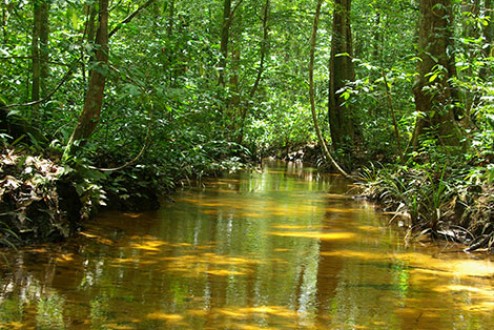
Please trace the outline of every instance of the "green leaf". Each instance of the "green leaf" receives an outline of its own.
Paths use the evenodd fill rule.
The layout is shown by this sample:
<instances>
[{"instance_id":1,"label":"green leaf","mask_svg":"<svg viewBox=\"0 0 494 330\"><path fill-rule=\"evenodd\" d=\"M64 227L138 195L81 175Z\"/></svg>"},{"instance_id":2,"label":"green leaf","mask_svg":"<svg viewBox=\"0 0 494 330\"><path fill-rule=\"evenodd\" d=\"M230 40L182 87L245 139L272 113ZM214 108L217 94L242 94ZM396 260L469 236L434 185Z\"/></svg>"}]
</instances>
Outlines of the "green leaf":
<instances>
[{"instance_id":1,"label":"green leaf","mask_svg":"<svg viewBox=\"0 0 494 330\"><path fill-rule=\"evenodd\" d=\"M433 73L429 79L429 82L434 82L438 76L439 74L439 72L434 72L436 73Z\"/></svg>"}]
</instances>

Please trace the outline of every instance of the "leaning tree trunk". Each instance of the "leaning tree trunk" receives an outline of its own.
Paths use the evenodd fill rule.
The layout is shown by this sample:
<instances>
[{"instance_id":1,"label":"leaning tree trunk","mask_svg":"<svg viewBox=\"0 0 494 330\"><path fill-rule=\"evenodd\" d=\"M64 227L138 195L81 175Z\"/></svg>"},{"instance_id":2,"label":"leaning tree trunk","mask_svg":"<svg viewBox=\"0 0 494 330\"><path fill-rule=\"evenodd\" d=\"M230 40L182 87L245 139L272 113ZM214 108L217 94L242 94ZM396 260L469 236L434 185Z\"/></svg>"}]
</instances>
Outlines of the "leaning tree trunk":
<instances>
[{"instance_id":1,"label":"leaning tree trunk","mask_svg":"<svg viewBox=\"0 0 494 330\"><path fill-rule=\"evenodd\" d=\"M342 96L342 92L349 82L354 81L355 76L353 60L353 49L350 16L351 0L334 0L333 23L333 32L331 44L330 67L329 102L329 118L331 133L333 147L337 150L341 150L347 154L351 152L352 146L355 140L356 135L352 111L351 107Z\"/></svg>"},{"instance_id":2,"label":"leaning tree trunk","mask_svg":"<svg viewBox=\"0 0 494 330\"><path fill-rule=\"evenodd\" d=\"M411 147L416 151L420 146L421 137L436 140L437 144L447 146L460 146L462 134L455 120L454 109L456 102L456 92L450 83L452 78L456 75L454 54L451 50L453 49L453 17L451 0L420 0L420 11L418 51L419 60L417 70L418 74L413 90L415 98L416 110L420 115L417 120L411 143Z\"/></svg>"},{"instance_id":3,"label":"leaning tree trunk","mask_svg":"<svg viewBox=\"0 0 494 330\"><path fill-rule=\"evenodd\" d=\"M82 142L88 138L94 131L99 121L103 102L109 49L108 44L108 6L109 0L99 0L99 20L98 29L96 34L94 58L96 62L94 68L90 70L89 79L89 83L82 112L80 116L76 127L70 137L66 151L65 156L72 156L74 149L74 143L78 141Z\"/></svg>"}]
</instances>

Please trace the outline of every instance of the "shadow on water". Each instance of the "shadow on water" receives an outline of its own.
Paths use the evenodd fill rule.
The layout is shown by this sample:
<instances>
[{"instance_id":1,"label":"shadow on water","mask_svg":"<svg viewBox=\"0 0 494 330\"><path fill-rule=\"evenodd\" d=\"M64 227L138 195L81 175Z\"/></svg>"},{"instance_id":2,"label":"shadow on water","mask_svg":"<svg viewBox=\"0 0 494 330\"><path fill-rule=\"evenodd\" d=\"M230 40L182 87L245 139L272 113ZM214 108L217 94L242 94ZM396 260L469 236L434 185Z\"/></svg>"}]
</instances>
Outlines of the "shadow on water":
<instances>
[{"instance_id":1,"label":"shadow on water","mask_svg":"<svg viewBox=\"0 0 494 330\"><path fill-rule=\"evenodd\" d=\"M91 221L79 237L62 245L47 245L16 251L4 251L0 264L0 329L382 329L474 329L491 328L494 324L494 265L490 259L460 253L458 247L413 246L405 249L402 232L387 226L387 221L365 202L352 200L347 193L349 183L340 177L322 174L313 169L294 164L270 164L261 171L242 172L207 181L203 187L181 190L174 197L176 203L168 203L160 211L135 214L108 212Z\"/></svg>"}]
</instances>

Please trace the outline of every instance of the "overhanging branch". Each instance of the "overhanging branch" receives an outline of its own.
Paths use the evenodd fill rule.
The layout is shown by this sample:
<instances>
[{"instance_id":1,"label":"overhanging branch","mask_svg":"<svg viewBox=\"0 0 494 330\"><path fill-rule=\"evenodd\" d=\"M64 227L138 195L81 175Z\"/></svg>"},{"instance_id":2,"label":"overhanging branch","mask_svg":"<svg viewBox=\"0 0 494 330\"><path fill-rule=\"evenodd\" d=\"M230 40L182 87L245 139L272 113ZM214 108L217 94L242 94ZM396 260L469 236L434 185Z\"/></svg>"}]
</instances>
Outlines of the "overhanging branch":
<instances>
[{"instance_id":1,"label":"overhanging branch","mask_svg":"<svg viewBox=\"0 0 494 330\"><path fill-rule=\"evenodd\" d=\"M117 32L126 24L132 21L133 18L137 16L140 12L146 8L154 2L156 1L154 0L149 0L141 6L134 12L128 16L114 28L112 30L109 34L108 37L110 38Z\"/></svg>"}]
</instances>

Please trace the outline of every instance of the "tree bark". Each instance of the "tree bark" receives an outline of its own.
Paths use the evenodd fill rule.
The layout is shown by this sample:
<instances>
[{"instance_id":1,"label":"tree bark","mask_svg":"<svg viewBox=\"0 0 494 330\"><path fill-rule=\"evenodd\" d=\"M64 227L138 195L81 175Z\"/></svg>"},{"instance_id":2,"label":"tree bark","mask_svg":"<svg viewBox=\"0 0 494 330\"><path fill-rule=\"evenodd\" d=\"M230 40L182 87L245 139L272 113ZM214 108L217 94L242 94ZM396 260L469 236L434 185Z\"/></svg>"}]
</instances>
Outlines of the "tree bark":
<instances>
[{"instance_id":1,"label":"tree bark","mask_svg":"<svg viewBox=\"0 0 494 330\"><path fill-rule=\"evenodd\" d=\"M418 51L419 58L416 81L413 89L415 100L416 110L420 115L417 120L411 144L415 151L419 148L422 136L435 140L439 145L450 146L460 146L461 132L455 120L453 109L457 98L455 90L450 84L450 79L456 75L452 35L453 17L451 0L420 0L420 11Z\"/></svg>"},{"instance_id":2,"label":"tree bark","mask_svg":"<svg viewBox=\"0 0 494 330\"><path fill-rule=\"evenodd\" d=\"M175 9L175 0L169 0L167 10L166 16L167 14L166 34L169 41L173 41L174 31ZM163 54L165 59L165 63L164 68L167 78L170 83L174 80L174 71L172 67L175 61L174 54L174 49L171 47L166 47Z\"/></svg>"},{"instance_id":3,"label":"tree bark","mask_svg":"<svg viewBox=\"0 0 494 330\"><path fill-rule=\"evenodd\" d=\"M7 23L9 14L8 5L8 0L2 0L2 41L5 46L8 42L8 38Z\"/></svg>"},{"instance_id":4,"label":"tree bark","mask_svg":"<svg viewBox=\"0 0 494 330\"><path fill-rule=\"evenodd\" d=\"M228 51L230 31L231 21L232 18L231 13L231 0L224 0L223 9L223 19L221 32L220 55L221 56L218 67L219 71L219 75L218 82L220 86L225 86L225 74L226 66L228 55Z\"/></svg>"},{"instance_id":5,"label":"tree bark","mask_svg":"<svg viewBox=\"0 0 494 330\"><path fill-rule=\"evenodd\" d=\"M108 6L109 0L99 0L99 20L95 43L95 62L90 72L89 83L82 112L79 118L77 125L72 134L69 140L65 155L65 159L73 155L74 149L74 143L79 142L84 142L94 131L99 121L103 102L109 49L108 44Z\"/></svg>"},{"instance_id":6,"label":"tree bark","mask_svg":"<svg viewBox=\"0 0 494 330\"><path fill-rule=\"evenodd\" d=\"M331 154L328 148L319 126L317 117L315 101L314 90L314 80L313 76L314 66L315 51L316 45L317 33L319 22L321 7L324 0L318 0L316 7L316 12L314 18L313 27L310 42L309 74L309 96L314 127L320 144L324 152L324 156L341 174L347 178L352 177L342 169Z\"/></svg>"},{"instance_id":7,"label":"tree bark","mask_svg":"<svg viewBox=\"0 0 494 330\"><path fill-rule=\"evenodd\" d=\"M85 28L81 43L82 44L86 39L88 43L92 43L95 39L96 31L96 25L97 7L95 3L91 3L85 5L84 9L86 14L86 19ZM83 60L81 66L82 75L82 79L85 85L86 83L86 66ZM81 47L81 59L85 57L85 47ZM94 62L94 57L92 53L90 57L90 62Z\"/></svg>"},{"instance_id":8,"label":"tree bark","mask_svg":"<svg viewBox=\"0 0 494 330\"><path fill-rule=\"evenodd\" d=\"M49 18L50 0L45 0L41 2L40 15L39 51L40 63L40 77L41 87L40 85L41 98L46 98L49 92L48 84L49 72L49 51L48 47L49 39Z\"/></svg>"},{"instance_id":9,"label":"tree bark","mask_svg":"<svg viewBox=\"0 0 494 330\"><path fill-rule=\"evenodd\" d=\"M31 101L37 101L41 98L40 91L40 85L41 87L40 79L41 75L40 73L41 69L40 58L40 42L41 20L41 0L34 0L33 3L33 25L31 45L32 57L32 73L31 96ZM38 106L36 104L33 108L33 117L37 117L37 110Z\"/></svg>"},{"instance_id":10,"label":"tree bark","mask_svg":"<svg viewBox=\"0 0 494 330\"><path fill-rule=\"evenodd\" d=\"M355 139L355 131L352 108L342 97L342 93L349 82L354 81L355 75L354 71L352 38L350 16L351 0L335 0L334 4L333 19L333 32L331 44L330 67L329 100L329 118L331 133L333 147L337 150L341 150L346 154L350 153Z\"/></svg>"}]
</instances>

